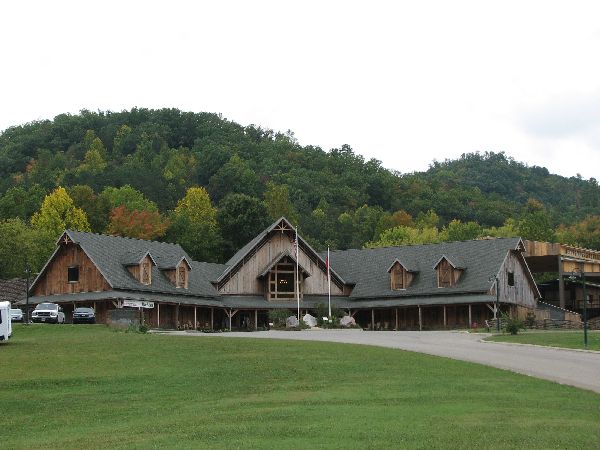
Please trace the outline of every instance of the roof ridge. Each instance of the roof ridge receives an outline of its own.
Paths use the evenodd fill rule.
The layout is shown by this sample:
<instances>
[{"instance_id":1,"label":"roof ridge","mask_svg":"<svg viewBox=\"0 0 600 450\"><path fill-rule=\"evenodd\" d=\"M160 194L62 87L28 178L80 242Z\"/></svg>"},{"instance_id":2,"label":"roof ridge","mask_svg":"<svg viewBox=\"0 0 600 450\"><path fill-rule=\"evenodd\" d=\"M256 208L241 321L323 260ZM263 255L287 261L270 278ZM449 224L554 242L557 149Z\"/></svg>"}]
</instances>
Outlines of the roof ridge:
<instances>
[{"instance_id":1,"label":"roof ridge","mask_svg":"<svg viewBox=\"0 0 600 450\"><path fill-rule=\"evenodd\" d=\"M183 248L179 245L181 244L176 243L161 241L144 239L118 235L99 233L82 231L69 229L66 229L65 232L76 233L112 238L117 238L143 242L148 243L154 243L164 245L166 245Z\"/></svg>"}]
</instances>

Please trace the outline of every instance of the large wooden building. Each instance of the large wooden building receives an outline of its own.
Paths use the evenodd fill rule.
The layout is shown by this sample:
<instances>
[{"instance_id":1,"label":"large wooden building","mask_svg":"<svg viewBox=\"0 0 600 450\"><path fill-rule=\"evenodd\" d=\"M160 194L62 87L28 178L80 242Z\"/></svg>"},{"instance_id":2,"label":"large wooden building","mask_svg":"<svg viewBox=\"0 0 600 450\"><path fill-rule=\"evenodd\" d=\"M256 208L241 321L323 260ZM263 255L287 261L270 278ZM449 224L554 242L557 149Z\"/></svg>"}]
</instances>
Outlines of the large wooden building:
<instances>
[{"instance_id":1,"label":"large wooden building","mask_svg":"<svg viewBox=\"0 0 600 450\"><path fill-rule=\"evenodd\" d=\"M75 306L91 306L96 309L98 321L105 321L109 310L124 308L133 301L153 302L154 307L147 310L145 320L154 328L256 328L268 325L268 311L272 309L296 310L296 294L300 297L301 315L328 303L328 286L326 255L316 252L302 237L298 235L298 257L295 250L295 230L285 218L281 218L253 239L223 265L193 261L179 245L66 230L58 240L56 250L31 286L31 303L50 302L62 304L68 316ZM493 317L496 298L496 277L498 281L501 311L523 316L535 307L539 293L523 256L524 244L520 238L509 238L330 252L330 264L332 305L352 315L362 327L374 329L433 329L471 327Z\"/></svg>"}]
</instances>

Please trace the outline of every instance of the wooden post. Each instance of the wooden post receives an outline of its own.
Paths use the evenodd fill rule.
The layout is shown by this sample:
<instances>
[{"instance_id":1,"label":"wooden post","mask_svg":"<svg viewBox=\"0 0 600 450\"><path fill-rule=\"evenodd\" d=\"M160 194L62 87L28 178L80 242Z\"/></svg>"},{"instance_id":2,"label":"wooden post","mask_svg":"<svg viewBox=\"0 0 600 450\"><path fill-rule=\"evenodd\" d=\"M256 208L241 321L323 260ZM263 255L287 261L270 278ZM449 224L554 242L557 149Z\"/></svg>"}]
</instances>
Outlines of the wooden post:
<instances>
[{"instance_id":1,"label":"wooden post","mask_svg":"<svg viewBox=\"0 0 600 450\"><path fill-rule=\"evenodd\" d=\"M371 313L371 329L374 330L375 330L374 325L375 327L374 319L375 321L374 316L374 310L372 307L371 311L372 315Z\"/></svg>"},{"instance_id":2,"label":"wooden post","mask_svg":"<svg viewBox=\"0 0 600 450\"><path fill-rule=\"evenodd\" d=\"M198 307L194 306L194 330L197 330L197 308Z\"/></svg>"},{"instance_id":3,"label":"wooden post","mask_svg":"<svg viewBox=\"0 0 600 450\"><path fill-rule=\"evenodd\" d=\"M232 315L232 311L231 308L228 314L229 320L229 331L232 331L232 319L233 313Z\"/></svg>"},{"instance_id":4,"label":"wooden post","mask_svg":"<svg viewBox=\"0 0 600 450\"><path fill-rule=\"evenodd\" d=\"M395 329L397 332L399 328L398 315L398 308L395 308Z\"/></svg>"},{"instance_id":5,"label":"wooden post","mask_svg":"<svg viewBox=\"0 0 600 450\"><path fill-rule=\"evenodd\" d=\"M157 302L157 328L160 328L160 303Z\"/></svg>"},{"instance_id":6,"label":"wooden post","mask_svg":"<svg viewBox=\"0 0 600 450\"><path fill-rule=\"evenodd\" d=\"M447 328L447 316L446 305L444 305L443 308L443 319L444 323L443 324L444 328Z\"/></svg>"},{"instance_id":7,"label":"wooden post","mask_svg":"<svg viewBox=\"0 0 600 450\"><path fill-rule=\"evenodd\" d=\"M470 303L468 306L468 313L469 323L468 328L471 328L472 326L472 306Z\"/></svg>"},{"instance_id":8,"label":"wooden post","mask_svg":"<svg viewBox=\"0 0 600 450\"><path fill-rule=\"evenodd\" d=\"M255 309L254 320L254 329L257 330L258 328L258 310Z\"/></svg>"},{"instance_id":9,"label":"wooden post","mask_svg":"<svg viewBox=\"0 0 600 450\"><path fill-rule=\"evenodd\" d=\"M177 304L176 307L176 312L175 323L176 329L179 329L179 304Z\"/></svg>"},{"instance_id":10,"label":"wooden post","mask_svg":"<svg viewBox=\"0 0 600 450\"><path fill-rule=\"evenodd\" d=\"M560 307L564 309L566 305L565 296L565 292L564 277L562 259L560 255L558 257L558 264L559 286L559 303Z\"/></svg>"},{"instance_id":11,"label":"wooden post","mask_svg":"<svg viewBox=\"0 0 600 450\"><path fill-rule=\"evenodd\" d=\"M210 326L211 330L214 330L214 307L211 307L210 322Z\"/></svg>"},{"instance_id":12,"label":"wooden post","mask_svg":"<svg viewBox=\"0 0 600 450\"><path fill-rule=\"evenodd\" d=\"M419 331L422 331L422 312L420 304L418 307L419 326Z\"/></svg>"}]
</instances>

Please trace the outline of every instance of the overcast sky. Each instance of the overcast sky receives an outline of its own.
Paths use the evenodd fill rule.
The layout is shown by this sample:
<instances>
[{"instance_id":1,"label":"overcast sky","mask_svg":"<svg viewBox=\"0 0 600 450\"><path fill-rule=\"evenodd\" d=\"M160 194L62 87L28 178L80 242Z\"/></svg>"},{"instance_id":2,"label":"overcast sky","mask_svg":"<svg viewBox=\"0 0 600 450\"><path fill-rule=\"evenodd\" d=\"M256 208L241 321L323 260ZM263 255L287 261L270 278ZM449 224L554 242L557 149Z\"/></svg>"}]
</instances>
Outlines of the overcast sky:
<instances>
[{"instance_id":1,"label":"overcast sky","mask_svg":"<svg viewBox=\"0 0 600 450\"><path fill-rule=\"evenodd\" d=\"M254 124L279 131L292 130L302 145L316 145L326 150L346 144L367 158L378 158L388 168L404 172L426 170L430 162L476 151L503 151L526 164L544 166L556 174L599 178L600 158L600 1L388 1L339 2L315 1L119 1L15 1L0 2L0 129L81 109L117 111L134 107L174 107L189 111L216 112L243 125Z\"/></svg>"}]
</instances>

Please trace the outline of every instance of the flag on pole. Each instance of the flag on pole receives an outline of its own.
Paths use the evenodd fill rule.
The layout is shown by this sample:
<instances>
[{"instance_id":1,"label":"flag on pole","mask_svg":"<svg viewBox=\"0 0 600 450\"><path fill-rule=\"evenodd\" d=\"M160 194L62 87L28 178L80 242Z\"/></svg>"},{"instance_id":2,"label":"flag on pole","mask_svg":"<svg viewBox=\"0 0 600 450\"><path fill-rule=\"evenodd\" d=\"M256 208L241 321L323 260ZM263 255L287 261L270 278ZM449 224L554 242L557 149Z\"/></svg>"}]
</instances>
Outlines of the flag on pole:
<instances>
[{"instance_id":1,"label":"flag on pole","mask_svg":"<svg viewBox=\"0 0 600 450\"><path fill-rule=\"evenodd\" d=\"M328 317L331 319L331 285L330 264L330 255L329 246L327 250L326 268L327 272L328 288L328 313L329 313Z\"/></svg>"},{"instance_id":2,"label":"flag on pole","mask_svg":"<svg viewBox=\"0 0 600 450\"><path fill-rule=\"evenodd\" d=\"M297 309L298 321L300 322L301 318L300 315L300 296L299 289L300 285L298 267L299 263L298 262L299 257L298 244L298 229L297 226L295 231L294 250L296 263L295 276L295 287L297 299Z\"/></svg>"}]
</instances>

